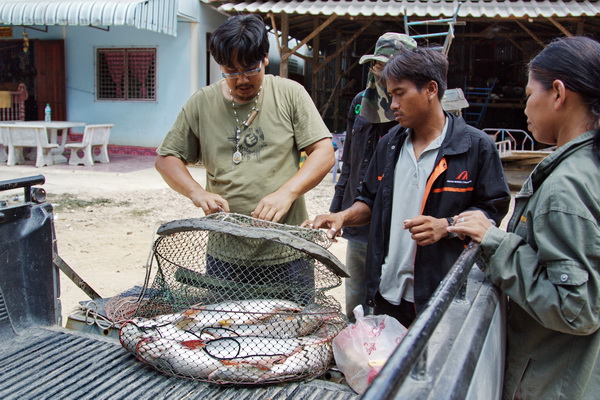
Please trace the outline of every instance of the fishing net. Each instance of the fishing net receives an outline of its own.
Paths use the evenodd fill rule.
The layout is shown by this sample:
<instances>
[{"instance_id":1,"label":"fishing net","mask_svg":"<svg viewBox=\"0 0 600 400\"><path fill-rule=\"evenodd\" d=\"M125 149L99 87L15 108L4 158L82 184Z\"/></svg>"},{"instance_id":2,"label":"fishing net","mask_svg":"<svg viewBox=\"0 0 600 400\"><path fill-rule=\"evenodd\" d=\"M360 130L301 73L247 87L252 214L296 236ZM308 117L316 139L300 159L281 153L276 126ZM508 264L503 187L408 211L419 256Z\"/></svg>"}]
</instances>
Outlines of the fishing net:
<instances>
[{"instance_id":1,"label":"fishing net","mask_svg":"<svg viewBox=\"0 0 600 400\"><path fill-rule=\"evenodd\" d=\"M326 372L333 360L331 341L347 324L338 301L325 292L341 285L341 276L347 276L344 266L326 249L331 243L322 231L267 222L237 214L219 213L202 218L174 221L160 226L153 248L153 260L156 264L156 272L149 268L144 289L132 318L122 325L119 334L122 345L140 360L167 374L221 384L262 384L316 377Z\"/></svg>"}]
</instances>

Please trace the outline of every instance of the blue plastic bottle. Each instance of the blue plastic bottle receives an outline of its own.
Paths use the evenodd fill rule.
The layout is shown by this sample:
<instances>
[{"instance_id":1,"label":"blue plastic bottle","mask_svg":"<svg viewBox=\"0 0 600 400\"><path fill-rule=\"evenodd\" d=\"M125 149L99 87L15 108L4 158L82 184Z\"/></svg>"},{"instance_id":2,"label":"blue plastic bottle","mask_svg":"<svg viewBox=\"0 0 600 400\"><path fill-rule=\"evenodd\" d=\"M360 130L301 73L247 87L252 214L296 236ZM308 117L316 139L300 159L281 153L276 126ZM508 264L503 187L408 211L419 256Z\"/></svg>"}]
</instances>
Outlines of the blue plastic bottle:
<instances>
[{"instance_id":1,"label":"blue plastic bottle","mask_svg":"<svg viewBox=\"0 0 600 400\"><path fill-rule=\"evenodd\" d=\"M45 120L46 122L50 122L51 120L51 108L49 104L50 103L47 103L45 109Z\"/></svg>"}]
</instances>

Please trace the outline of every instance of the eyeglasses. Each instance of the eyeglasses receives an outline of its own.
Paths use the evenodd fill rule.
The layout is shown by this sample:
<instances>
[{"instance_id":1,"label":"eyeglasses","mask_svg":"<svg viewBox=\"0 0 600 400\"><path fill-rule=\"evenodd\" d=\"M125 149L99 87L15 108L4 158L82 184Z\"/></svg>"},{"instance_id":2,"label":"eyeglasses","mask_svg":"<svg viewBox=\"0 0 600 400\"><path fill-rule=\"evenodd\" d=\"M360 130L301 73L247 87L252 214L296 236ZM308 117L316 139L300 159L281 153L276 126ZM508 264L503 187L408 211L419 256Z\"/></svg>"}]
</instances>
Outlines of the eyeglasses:
<instances>
[{"instance_id":1,"label":"eyeglasses","mask_svg":"<svg viewBox=\"0 0 600 400\"><path fill-rule=\"evenodd\" d=\"M262 68L262 61L261 61L258 68L245 71L241 72L229 73L223 73L222 71L222 77L226 79L238 79L242 74L247 77L250 77L255 76L259 74Z\"/></svg>"}]
</instances>

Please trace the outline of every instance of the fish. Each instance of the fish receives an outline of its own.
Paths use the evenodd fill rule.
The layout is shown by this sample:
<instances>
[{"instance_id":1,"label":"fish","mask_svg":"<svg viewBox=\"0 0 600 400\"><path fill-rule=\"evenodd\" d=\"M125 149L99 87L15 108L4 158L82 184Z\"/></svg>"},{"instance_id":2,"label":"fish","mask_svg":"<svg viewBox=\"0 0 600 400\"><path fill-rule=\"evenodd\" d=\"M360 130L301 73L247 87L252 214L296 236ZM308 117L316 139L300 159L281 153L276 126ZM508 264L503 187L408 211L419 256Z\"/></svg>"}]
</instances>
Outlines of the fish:
<instances>
[{"instance_id":1,"label":"fish","mask_svg":"<svg viewBox=\"0 0 600 400\"><path fill-rule=\"evenodd\" d=\"M135 349L138 342L144 338L155 337L169 339L179 341L206 339L215 338L208 332L202 333L190 332L180 329L171 323L165 322L159 322L155 320L137 317L123 323L119 331L119 339L123 347L130 352L135 353Z\"/></svg>"},{"instance_id":2,"label":"fish","mask_svg":"<svg viewBox=\"0 0 600 400\"><path fill-rule=\"evenodd\" d=\"M138 359L154 367L160 371L189 378L201 379L205 379L213 372L223 365L221 361L210 356L202 349L193 349L180 343L175 340L153 337L141 339L136 346L135 353Z\"/></svg>"},{"instance_id":3,"label":"fish","mask_svg":"<svg viewBox=\"0 0 600 400\"><path fill-rule=\"evenodd\" d=\"M201 348L208 354L213 357L222 360L250 359L256 357L288 356L295 352L301 345L300 341L295 338L274 338L258 336L241 336L237 337L230 337L206 340Z\"/></svg>"},{"instance_id":4,"label":"fish","mask_svg":"<svg viewBox=\"0 0 600 400\"><path fill-rule=\"evenodd\" d=\"M182 341L198 339L207 335L206 328L218 328L223 327L227 329L226 333L217 336L236 336L256 334L265 331L275 332L278 328L276 324L269 327L257 324L262 321L268 321L282 312L297 312L301 309L298 304L284 300L239 300L206 305L197 305L178 313L159 315L152 318L145 318L137 317L123 323L119 335L122 345L131 353L139 339L155 336ZM238 331L231 334L230 326L235 326ZM302 326L307 327L297 322Z\"/></svg>"},{"instance_id":5,"label":"fish","mask_svg":"<svg viewBox=\"0 0 600 400\"><path fill-rule=\"evenodd\" d=\"M291 354L297 351L297 348L290 348L298 343L285 343L289 347L284 348L282 343L275 344L269 343L267 338L235 338L208 340L194 340L179 342L175 340L155 337L147 337L141 339L137 344L134 352L137 358L163 372L190 378L205 379L209 377L211 373L222 367L234 368L238 365L246 365L259 369L267 370L270 366L287 358L288 354L284 354L285 350Z\"/></svg>"},{"instance_id":6,"label":"fish","mask_svg":"<svg viewBox=\"0 0 600 400\"><path fill-rule=\"evenodd\" d=\"M223 337L238 336L263 336L287 338L292 337L304 336L312 333L328 318L338 315L338 311L334 308L318 305L309 305L303 309L297 308L290 302L285 302L292 305L279 304L277 308L270 308L268 312L261 313L241 311L239 304L228 303L232 311L222 312L209 309L202 309L192 317L191 311L182 313L187 316L174 323L180 328L192 332L210 332L214 335ZM219 306L225 311L226 307L222 302Z\"/></svg>"},{"instance_id":7,"label":"fish","mask_svg":"<svg viewBox=\"0 0 600 400\"><path fill-rule=\"evenodd\" d=\"M290 301L282 300L253 299L247 300L229 301L215 304L203 305L196 305L182 312L180 317L175 319L174 324L181 329L199 331L206 327L247 324L258 323L267 320L276 314L284 312L300 312L301 308L298 304Z\"/></svg>"},{"instance_id":8,"label":"fish","mask_svg":"<svg viewBox=\"0 0 600 400\"><path fill-rule=\"evenodd\" d=\"M330 342L326 342L315 343L304 346L302 352L297 352L288 357L280 363L275 363L267 375L269 379L277 378L279 380L285 380L282 378L292 378L300 376L316 376L326 371L333 359L333 350Z\"/></svg>"},{"instance_id":9,"label":"fish","mask_svg":"<svg viewBox=\"0 0 600 400\"><path fill-rule=\"evenodd\" d=\"M274 314L259 323L254 322L243 324L223 324L219 327L215 327L205 328L203 332L209 333L215 337L250 336L263 336L279 338L290 338L304 336L311 334L317 330L325 321L337 315L337 310L333 308L317 305L312 305L307 307L300 312L286 312L279 314Z\"/></svg>"},{"instance_id":10,"label":"fish","mask_svg":"<svg viewBox=\"0 0 600 400\"><path fill-rule=\"evenodd\" d=\"M121 328L119 334L122 345L140 360L163 372L185 377L219 383L240 383L281 381L324 372L333 360L331 340L346 324L335 308L313 304L302 309L296 303L276 300L244 300L192 307L179 313L164 315L153 318L135 318L125 323ZM257 308L263 312L255 312Z\"/></svg>"},{"instance_id":11,"label":"fish","mask_svg":"<svg viewBox=\"0 0 600 400\"><path fill-rule=\"evenodd\" d=\"M300 338L292 339L297 345L293 351L276 359L271 359L260 364L249 360L240 360L223 364L208 376L208 380L218 383L266 383L272 381L279 381L306 376L314 376L326 370L333 360L333 352L331 344L331 340L339 330L329 324L324 324L315 334Z\"/></svg>"},{"instance_id":12,"label":"fish","mask_svg":"<svg viewBox=\"0 0 600 400\"><path fill-rule=\"evenodd\" d=\"M298 304L292 301L277 299L246 299L244 300L237 300L227 301L219 303L206 305L200 304L191 307L190 310L207 310L226 311L239 312L262 313L268 313L279 312L285 310L292 310L299 311L303 308Z\"/></svg>"}]
</instances>

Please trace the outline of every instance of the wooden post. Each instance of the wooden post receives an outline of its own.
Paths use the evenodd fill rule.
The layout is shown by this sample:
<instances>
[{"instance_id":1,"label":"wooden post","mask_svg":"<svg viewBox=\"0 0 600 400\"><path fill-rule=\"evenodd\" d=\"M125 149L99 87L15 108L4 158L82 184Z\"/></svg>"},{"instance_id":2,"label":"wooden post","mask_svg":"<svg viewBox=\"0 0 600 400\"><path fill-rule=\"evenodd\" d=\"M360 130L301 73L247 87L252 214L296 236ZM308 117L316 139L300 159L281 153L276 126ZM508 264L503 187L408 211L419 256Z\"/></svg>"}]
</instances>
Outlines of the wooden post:
<instances>
[{"instance_id":1,"label":"wooden post","mask_svg":"<svg viewBox=\"0 0 600 400\"><path fill-rule=\"evenodd\" d=\"M317 92L318 85L317 72L317 68L319 64L320 40L320 35L317 35L313 40L313 48L311 80L311 96L314 103L318 105L318 90ZM315 31L318 27L319 23L319 18L316 16L313 20L313 27Z\"/></svg>"},{"instance_id":2,"label":"wooden post","mask_svg":"<svg viewBox=\"0 0 600 400\"><path fill-rule=\"evenodd\" d=\"M340 94L341 93L341 89L334 97L334 102L333 125L333 131L338 132L339 103ZM341 68L342 60L341 53L338 53L336 59L335 72L335 76L341 78ZM339 29L336 34L336 39L338 44L342 44L342 35ZM335 91L338 89L334 88L331 90Z\"/></svg>"},{"instance_id":3,"label":"wooden post","mask_svg":"<svg viewBox=\"0 0 600 400\"><path fill-rule=\"evenodd\" d=\"M280 65L280 69L279 73L281 77L288 78L288 61L291 54L288 47L289 39L289 16L284 12L279 15L281 15L281 40Z\"/></svg>"},{"instance_id":4,"label":"wooden post","mask_svg":"<svg viewBox=\"0 0 600 400\"><path fill-rule=\"evenodd\" d=\"M579 20L577 23L576 28L577 35L580 36L584 34L584 22L583 20Z\"/></svg>"}]
</instances>

